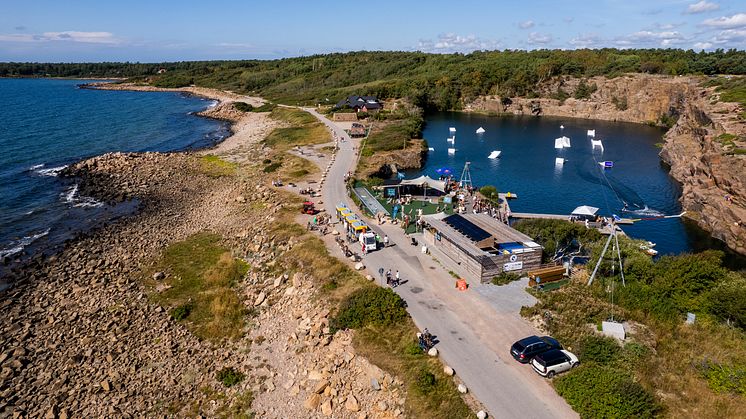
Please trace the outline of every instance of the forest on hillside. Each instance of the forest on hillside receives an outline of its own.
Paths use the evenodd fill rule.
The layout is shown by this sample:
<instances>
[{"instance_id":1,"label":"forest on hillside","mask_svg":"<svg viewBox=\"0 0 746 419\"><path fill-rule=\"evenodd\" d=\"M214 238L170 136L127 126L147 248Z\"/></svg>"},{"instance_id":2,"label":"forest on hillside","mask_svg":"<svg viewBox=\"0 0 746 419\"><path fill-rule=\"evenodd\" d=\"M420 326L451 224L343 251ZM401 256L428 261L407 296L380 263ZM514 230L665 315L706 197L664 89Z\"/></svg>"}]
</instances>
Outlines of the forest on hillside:
<instances>
[{"instance_id":1,"label":"forest on hillside","mask_svg":"<svg viewBox=\"0 0 746 419\"><path fill-rule=\"evenodd\" d=\"M132 81L148 82L160 87L179 87L192 84L260 95L281 103L330 103L347 94L372 94L382 98L407 97L415 104L427 109L457 109L464 100L487 94L509 97L517 96L534 97L537 85L555 76L593 77L598 76L616 77L625 73L641 73L671 75L696 74L706 75L725 74L746 75L746 51L732 50L701 51L670 49L581 49L583 50L479 51L468 54L430 54L418 52L349 52L272 60L212 61L195 61L154 63L0 63L0 77L29 77L126 78Z\"/></svg>"}]
</instances>

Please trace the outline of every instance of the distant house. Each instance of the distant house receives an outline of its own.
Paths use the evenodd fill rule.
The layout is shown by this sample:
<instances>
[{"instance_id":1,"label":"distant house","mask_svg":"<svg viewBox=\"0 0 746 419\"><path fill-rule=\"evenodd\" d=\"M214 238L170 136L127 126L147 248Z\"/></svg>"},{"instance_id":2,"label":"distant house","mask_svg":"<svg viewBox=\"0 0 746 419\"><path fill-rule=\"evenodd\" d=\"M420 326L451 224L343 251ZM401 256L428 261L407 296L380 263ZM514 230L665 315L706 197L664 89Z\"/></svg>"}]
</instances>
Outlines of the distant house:
<instances>
[{"instance_id":1,"label":"distant house","mask_svg":"<svg viewBox=\"0 0 746 419\"><path fill-rule=\"evenodd\" d=\"M363 137L366 135L366 131L365 126L359 123L352 123L350 130L348 132L350 137Z\"/></svg>"},{"instance_id":2,"label":"distant house","mask_svg":"<svg viewBox=\"0 0 746 419\"><path fill-rule=\"evenodd\" d=\"M383 108L383 104L374 96L362 96L352 95L338 102L335 107L337 109L348 107L358 112L375 112Z\"/></svg>"}]
</instances>

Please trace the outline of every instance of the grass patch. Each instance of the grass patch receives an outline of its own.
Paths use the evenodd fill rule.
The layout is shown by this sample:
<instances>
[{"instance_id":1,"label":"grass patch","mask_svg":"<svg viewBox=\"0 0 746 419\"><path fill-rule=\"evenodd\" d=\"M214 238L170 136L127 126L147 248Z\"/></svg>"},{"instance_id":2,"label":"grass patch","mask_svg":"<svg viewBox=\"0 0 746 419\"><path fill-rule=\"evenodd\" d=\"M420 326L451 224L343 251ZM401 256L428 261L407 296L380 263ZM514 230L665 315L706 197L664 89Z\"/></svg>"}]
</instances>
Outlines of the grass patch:
<instances>
[{"instance_id":1,"label":"grass patch","mask_svg":"<svg viewBox=\"0 0 746 419\"><path fill-rule=\"evenodd\" d=\"M273 148L278 151L284 151L296 146L310 145L327 143L331 141L329 132L324 125L313 116L306 112L295 109L282 108L278 107L273 110L270 116L275 119L285 122L291 126L288 127L276 128L269 134L265 140L266 145Z\"/></svg>"},{"instance_id":2,"label":"grass patch","mask_svg":"<svg viewBox=\"0 0 746 419\"><path fill-rule=\"evenodd\" d=\"M738 103L746 107L746 77L731 77L729 78L719 77L717 78L708 80L705 84L707 86L717 86L716 91L720 93L720 101L725 102L731 102Z\"/></svg>"},{"instance_id":3,"label":"grass patch","mask_svg":"<svg viewBox=\"0 0 746 419\"><path fill-rule=\"evenodd\" d=\"M244 374L236 370L232 367L225 367L216 373L216 379L222 383L226 387L231 387L235 385L244 380L245 376Z\"/></svg>"},{"instance_id":4,"label":"grass patch","mask_svg":"<svg viewBox=\"0 0 746 419\"><path fill-rule=\"evenodd\" d=\"M236 174L238 166L236 163L226 161L215 155L205 155L200 157L199 158L199 171L204 174L210 177L217 178L221 177L232 176Z\"/></svg>"},{"instance_id":5,"label":"grass patch","mask_svg":"<svg viewBox=\"0 0 746 419\"><path fill-rule=\"evenodd\" d=\"M278 171L278 175L280 179L286 182L291 181L298 181L310 175L319 173L318 167L312 162L304 158L287 153L282 153L282 167Z\"/></svg>"},{"instance_id":6,"label":"grass patch","mask_svg":"<svg viewBox=\"0 0 746 419\"><path fill-rule=\"evenodd\" d=\"M444 374L439 360L429 357L418 348L416 342L416 328L409 318L402 323L391 326L370 325L358 330L354 338L355 349L363 356L386 371L395 372L404 382L407 390L406 407L408 416L415 417L464 418L473 417L473 413L461 398L452 379Z\"/></svg>"},{"instance_id":7,"label":"grass patch","mask_svg":"<svg viewBox=\"0 0 746 419\"><path fill-rule=\"evenodd\" d=\"M188 328L199 338L214 341L238 338L243 334L245 308L232 288L248 271L248 265L243 261L233 258L229 252L219 244L220 238L217 234L200 233L190 237L184 241L172 244L164 251L159 268L171 273L167 280L171 287L159 294L153 293L152 298L161 305L173 307L170 312L172 317L178 321L184 321Z\"/></svg>"}]
</instances>

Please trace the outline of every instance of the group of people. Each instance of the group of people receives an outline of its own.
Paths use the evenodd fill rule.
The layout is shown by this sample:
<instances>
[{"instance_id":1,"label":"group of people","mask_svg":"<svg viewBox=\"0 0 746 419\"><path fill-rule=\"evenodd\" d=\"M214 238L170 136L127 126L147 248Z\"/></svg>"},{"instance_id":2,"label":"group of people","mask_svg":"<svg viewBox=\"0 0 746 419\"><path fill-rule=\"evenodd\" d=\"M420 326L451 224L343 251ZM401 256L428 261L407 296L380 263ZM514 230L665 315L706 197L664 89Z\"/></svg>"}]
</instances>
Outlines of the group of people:
<instances>
[{"instance_id":1,"label":"group of people","mask_svg":"<svg viewBox=\"0 0 746 419\"><path fill-rule=\"evenodd\" d=\"M433 335L429 332L427 328L425 328L422 333L417 333L419 347L424 351L429 351L434 345L434 339Z\"/></svg>"},{"instance_id":2,"label":"group of people","mask_svg":"<svg viewBox=\"0 0 746 419\"><path fill-rule=\"evenodd\" d=\"M391 269L387 269L385 273L386 284L393 288L399 287L401 279L398 269L392 277L392 273ZM382 266L379 270L379 273L383 278L384 274L384 269Z\"/></svg>"},{"instance_id":3,"label":"group of people","mask_svg":"<svg viewBox=\"0 0 746 419\"><path fill-rule=\"evenodd\" d=\"M474 198L473 209L474 213L483 213L488 215L493 218L497 219L502 222L507 224L509 219L510 213L497 206L491 202L481 198L478 196Z\"/></svg>"}]
</instances>

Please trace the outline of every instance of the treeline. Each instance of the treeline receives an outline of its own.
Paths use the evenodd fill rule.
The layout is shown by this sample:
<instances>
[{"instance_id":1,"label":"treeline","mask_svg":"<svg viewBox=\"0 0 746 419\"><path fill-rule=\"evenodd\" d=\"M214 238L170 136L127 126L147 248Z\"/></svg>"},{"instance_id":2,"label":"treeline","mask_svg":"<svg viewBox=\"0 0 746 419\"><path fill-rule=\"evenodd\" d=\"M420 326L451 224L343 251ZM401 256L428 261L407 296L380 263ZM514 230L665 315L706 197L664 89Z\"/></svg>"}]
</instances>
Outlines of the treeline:
<instances>
[{"instance_id":1,"label":"treeline","mask_svg":"<svg viewBox=\"0 0 746 419\"><path fill-rule=\"evenodd\" d=\"M643 73L672 75L691 74L746 74L746 52L737 50L718 50L711 52L670 49L607 49L583 50L490 51L465 54L429 54L418 52L352 52L263 61L256 60L234 61L200 61L144 64L140 63L84 63L74 64L0 63L0 76L51 77L124 77L170 87L193 83L202 86L233 90L238 92L260 94L275 101L287 103L332 103L346 94L371 94L383 98L406 97L423 108L458 109L464 101L480 95L491 94L505 97L537 95L537 85L553 77L563 75L579 77L604 76L613 77L626 73Z\"/></svg>"}]
</instances>

